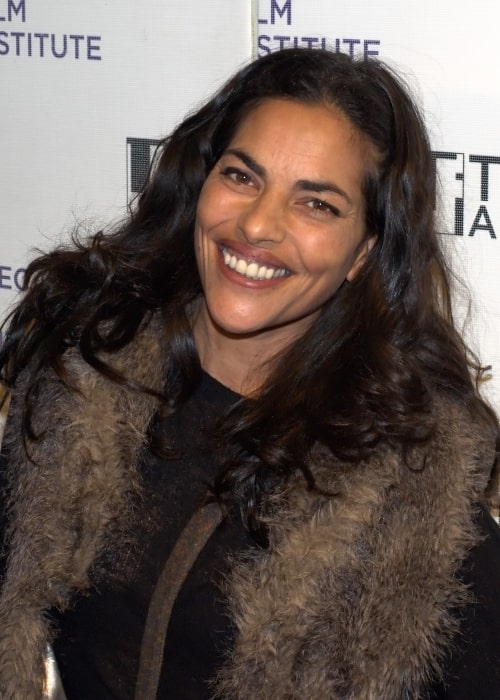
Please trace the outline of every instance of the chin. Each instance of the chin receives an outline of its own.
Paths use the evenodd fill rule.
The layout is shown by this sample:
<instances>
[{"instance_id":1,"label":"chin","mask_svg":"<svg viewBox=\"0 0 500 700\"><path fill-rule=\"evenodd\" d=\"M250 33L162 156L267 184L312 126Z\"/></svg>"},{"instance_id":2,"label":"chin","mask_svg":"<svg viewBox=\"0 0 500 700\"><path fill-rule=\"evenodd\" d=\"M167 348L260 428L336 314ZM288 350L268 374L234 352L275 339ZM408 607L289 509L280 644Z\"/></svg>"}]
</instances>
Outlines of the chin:
<instances>
[{"instance_id":1,"label":"chin","mask_svg":"<svg viewBox=\"0 0 500 700\"><path fill-rule=\"evenodd\" d=\"M269 326L267 319L263 318L261 314L248 313L245 308L239 309L230 308L232 306L222 303L209 307L209 316L216 329L224 334L239 335L253 334L265 329Z\"/></svg>"},{"instance_id":2,"label":"chin","mask_svg":"<svg viewBox=\"0 0 500 700\"><path fill-rule=\"evenodd\" d=\"M259 324L252 324L242 318L242 320L221 318L213 318L214 322L218 331L226 335L253 335L266 330Z\"/></svg>"}]
</instances>

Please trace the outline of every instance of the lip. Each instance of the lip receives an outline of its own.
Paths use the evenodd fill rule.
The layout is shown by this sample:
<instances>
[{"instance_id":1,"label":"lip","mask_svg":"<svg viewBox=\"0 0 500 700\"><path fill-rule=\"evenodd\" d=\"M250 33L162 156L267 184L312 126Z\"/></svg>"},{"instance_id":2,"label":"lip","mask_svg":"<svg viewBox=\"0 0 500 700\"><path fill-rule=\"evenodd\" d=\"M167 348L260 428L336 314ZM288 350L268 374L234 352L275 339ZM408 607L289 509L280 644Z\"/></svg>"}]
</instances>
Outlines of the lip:
<instances>
[{"instance_id":1,"label":"lip","mask_svg":"<svg viewBox=\"0 0 500 700\"><path fill-rule=\"evenodd\" d=\"M265 249L259 249L237 241L229 241L219 240L216 245L221 255L224 248L229 253L233 253L238 257L244 258L246 261L258 263L260 266L264 266L287 270L291 275L293 272L290 267L277 257Z\"/></svg>"},{"instance_id":2,"label":"lip","mask_svg":"<svg viewBox=\"0 0 500 700\"><path fill-rule=\"evenodd\" d=\"M289 270L276 256L268 255L266 251L256 251L250 247L250 252L248 252L248 247L244 245L227 244L220 242L217 245L218 254L217 257L218 267L220 272L223 277L232 283L244 288L255 290L267 290L282 284L291 277L291 274L279 277L273 277L269 279L260 280L247 277L230 268L224 263L223 250L232 253L249 261L272 267Z\"/></svg>"}]
</instances>

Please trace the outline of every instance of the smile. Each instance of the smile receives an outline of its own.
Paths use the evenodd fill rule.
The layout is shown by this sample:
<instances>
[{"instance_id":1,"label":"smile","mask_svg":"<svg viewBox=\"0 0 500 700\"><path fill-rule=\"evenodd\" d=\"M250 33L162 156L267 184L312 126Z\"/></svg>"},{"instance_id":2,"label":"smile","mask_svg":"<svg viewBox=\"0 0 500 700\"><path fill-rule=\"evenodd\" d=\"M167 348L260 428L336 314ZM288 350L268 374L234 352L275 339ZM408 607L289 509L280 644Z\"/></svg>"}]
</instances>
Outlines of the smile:
<instances>
[{"instance_id":1,"label":"smile","mask_svg":"<svg viewBox=\"0 0 500 700\"><path fill-rule=\"evenodd\" d=\"M272 278L284 277L290 275L290 272L284 268L277 268L265 265L261 265L255 261L247 262L244 258L240 258L235 255L230 253L223 247L222 252L224 263L229 268L250 279L257 280L268 280Z\"/></svg>"}]
</instances>

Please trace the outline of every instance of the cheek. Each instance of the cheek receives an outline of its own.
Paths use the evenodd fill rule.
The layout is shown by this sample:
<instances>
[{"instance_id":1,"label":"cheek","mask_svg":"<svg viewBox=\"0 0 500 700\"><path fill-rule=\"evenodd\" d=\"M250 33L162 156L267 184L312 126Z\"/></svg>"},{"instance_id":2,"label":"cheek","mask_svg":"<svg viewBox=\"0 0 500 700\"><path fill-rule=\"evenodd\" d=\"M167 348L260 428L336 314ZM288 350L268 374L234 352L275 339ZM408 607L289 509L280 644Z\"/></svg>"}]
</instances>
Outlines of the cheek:
<instances>
[{"instance_id":1,"label":"cheek","mask_svg":"<svg viewBox=\"0 0 500 700\"><path fill-rule=\"evenodd\" d=\"M223 184L219 177L215 177L209 176L205 182L200 193L197 206L197 220L203 234L207 234L215 227L235 218L239 209L240 199Z\"/></svg>"},{"instance_id":2,"label":"cheek","mask_svg":"<svg viewBox=\"0 0 500 700\"><path fill-rule=\"evenodd\" d=\"M195 254L198 260L201 250L201 239L202 237L200 232L200 228L198 216L195 221L194 228L194 246Z\"/></svg>"},{"instance_id":3,"label":"cheek","mask_svg":"<svg viewBox=\"0 0 500 700\"><path fill-rule=\"evenodd\" d=\"M358 255L358 246L346 244L346 236L337 230L332 236L325 237L311 245L302 253L302 261L309 275L319 283L331 289L337 289L348 276Z\"/></svg>"},{"instance_id":4,"label":"cheek","mask_svg":"<svg viewBox=\"0 0 500 700\"><path fill-rule=\"evenodd\" d=\"M223 190L219 177L212 174L210 174L205 181L200 192L197 205L198 215L205 215L207 211L211 210L218 207L218 203L221 201Z\"/></svg>"},{"instance_id":5,"label":"cheek","mask_svg":"<svg viewBox=\"0 0 500 700\"><path fill-rule=\"evenodd\" d=\"M195 236L198 236L200 228L203 228L207 209L206 204L205 185L200 193L199 198L197 204L196 212L195 229Z\"/></svg>"},{"instance_id":6,"label":"cheek","mask_svg":"<svg viewBox=\"0 0 500 700\"><path fill-rule=\"evenodd\" d=\"M307 245L302 245L302 257L304 262L310 271L319 274L334 274L334 271L339 269L342 265L347 253L346 249L341 240L338 240L341 234L330 231L326 235L316 236L313 240L309 240Z\"/></svg>"},{"instance_id":7,"label":"cheek","mask_svg":"<svg viewBox=\"0 0 500 700\"><path fill-rule=\"evenodd\" d=\"M203 277L203 270L206 264L206 237L204 234L203 227L201 224L198 215L195 222L194 239L194 251L200 276Z\"/></svg>"},{"instance_id":8,"label":"cheek","mask_svg":"<svg viewBox=\"0 0 500 700\"><path fill-rule=\"evenodd\" d=\"M194 252L198 270L203 286L206 284L212 265L213 267L215 253L216 249L213 243L213 239L210 234L212 223L205 215L203 207L199 207L197 213L194 226L194 234L193 238L194 246Z\"/></svg>"},{"instance_id":9,"label":"cheek","mask_svg":"<svg viewBox=\"0 0 500 700\"><path fill-rule=\"evenodd\" d=\"M203 255L203 249L207 234L213 225L213 217L214 211L212 203L211 188L209 184L209 180L207 180L204 185L200 193L197 205L194 234L194 239L195 251L197 258Z\"/></svg>"}]
</instances>

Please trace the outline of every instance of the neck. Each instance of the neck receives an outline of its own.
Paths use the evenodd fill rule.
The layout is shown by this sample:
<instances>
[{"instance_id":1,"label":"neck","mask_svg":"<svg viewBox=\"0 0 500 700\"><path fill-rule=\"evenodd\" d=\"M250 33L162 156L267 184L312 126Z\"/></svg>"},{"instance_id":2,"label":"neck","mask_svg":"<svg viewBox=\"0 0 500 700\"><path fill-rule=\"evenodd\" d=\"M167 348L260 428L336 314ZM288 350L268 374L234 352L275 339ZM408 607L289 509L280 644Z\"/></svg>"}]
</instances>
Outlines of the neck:
<instances>
[{"instance_id":1,"label":"neck","mask_svg":"<svg viewBox=\"0 0 500 700\"><path fill-rule=\"evenodd\" d=\"M253 334L232 334L225 331L215 324L204 304L194 318L193 332L201 363L204 370L223 384L242 396L249 397L257 393L266 380L272 368L271 363L279 351L287 345L290 339L284 328L280 344L279 329L274 329Z\"/></svg>"}]
</instances>

